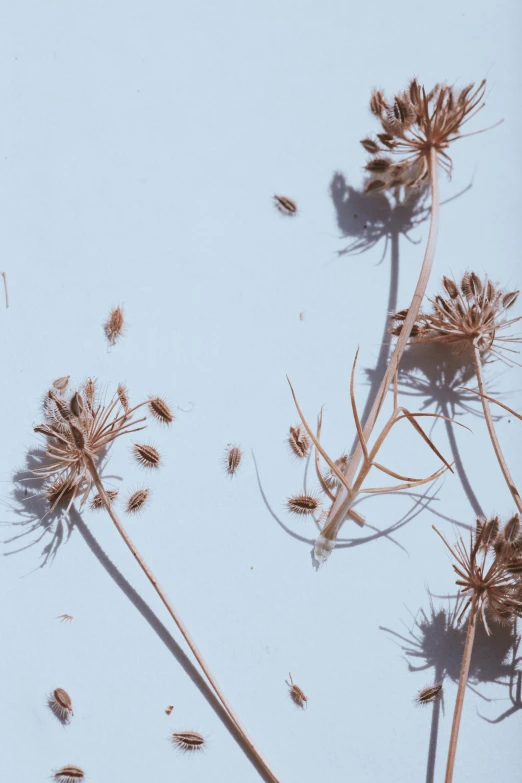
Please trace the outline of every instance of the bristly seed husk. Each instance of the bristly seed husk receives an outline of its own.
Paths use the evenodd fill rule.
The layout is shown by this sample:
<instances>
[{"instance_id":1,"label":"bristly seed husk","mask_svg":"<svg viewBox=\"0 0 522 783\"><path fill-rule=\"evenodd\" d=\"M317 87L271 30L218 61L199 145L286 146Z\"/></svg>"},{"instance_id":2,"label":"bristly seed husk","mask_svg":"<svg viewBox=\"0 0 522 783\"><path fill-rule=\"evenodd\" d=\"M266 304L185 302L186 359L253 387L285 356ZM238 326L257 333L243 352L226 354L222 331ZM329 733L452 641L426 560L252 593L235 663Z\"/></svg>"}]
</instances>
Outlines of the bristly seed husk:
<instances>
[{"instance_id":1,"label":"bristly seed husk","mask_svg":"<svg viewBox=\"0 0 522 783\"><path fill-rule=\"evenodd\" d=\"M287 500L287 508L289 512L300 516L313 514L316 511L320 504L319 500L316 496L308 494L297 494L299 495L290 496Z\"/></svg>"},{"instance_id":2,"label":"bristly seed husk","mask_svg":"<svg viewBox=\"0 0 522 783\"><path fill-rule=\"evenodd\" d=\"M153 446L149 444L139 444L135 443L133 446L133 453L136 459L141 466L147 468L154 469L159 466L161 458L158 450Z\"/></svg>"},{"instance_id":3,"label":"bristly seed husk","mask_svg":"<svg viewBox=\"0 0 522 783\"><path fill-rule=\"evenodd\" d=\"M205 738L199 732L191 731L183 731L181 732L173 732L171 736L171 742L183 752L195 752L203 750L206 743Z\"/></svg>"},{"instance_id":4,"label":"bristly seed husk","mask_svg":"<svg viewBox=\"0 0 522 783\"><path fill-rule=\"evenodd\" d=\"M141 488L130 495L127 501L126 507L125 511L129 514L135 514L140 512L147 501L150 494L150 488Z\"/></svg>"},{"instance_id":5,"label":"bristly seed husk","mask_svg":"<svg viewBox=\"0 0 522 783\"><path fill-rule=\"evenodd\" d=\"M421 689L417 695L415 700L418 705L423 706L434 702L440 699L442 695L443 689L442 684L435 684Z\"/></svg>"},{"instance_id":6,"label":"bristly seed husk","mask_svg":"<svg viewBox=\"0 0 522 783\"><path fill-rule=\"evenodd\" d=\"M235 475L241 463L243 455L241 449L237 446L230 444L228 444L225 454L224 464L225 466L225 470L230 477Z\"/></svg>"},{"instance_id":7,"label":"bristly seed husk","mask_svg":"<svg viewBox=\"0 0 522 783\"><path fill-rule=\"evenodd\" d=\"M288 443L293 454L299 459L303 459L308 455L311 441L302 424L298 424L289 428Z\"/></svg>"},{"instance_id":8,"label":"bristly seed husk","mask_svg":"<svg viewBox=\"0 0 522 783\"><path fill-rule=\"evenodd\" d=\"M104 326L104 329L109 345L114 346L121 335L122 335L124 327L124 315L122 307L118 306L111 311L107 320Z\"/></svg>"}]
</instances>

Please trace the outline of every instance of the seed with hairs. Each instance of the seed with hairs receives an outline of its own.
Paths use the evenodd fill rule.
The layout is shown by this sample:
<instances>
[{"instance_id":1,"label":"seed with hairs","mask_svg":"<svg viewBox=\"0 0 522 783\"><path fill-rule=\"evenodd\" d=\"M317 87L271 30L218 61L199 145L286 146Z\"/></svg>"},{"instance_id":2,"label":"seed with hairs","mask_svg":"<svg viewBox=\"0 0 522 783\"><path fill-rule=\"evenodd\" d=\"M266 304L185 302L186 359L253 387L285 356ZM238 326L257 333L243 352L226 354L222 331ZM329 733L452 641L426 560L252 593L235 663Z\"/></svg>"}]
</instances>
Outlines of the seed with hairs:
<instances>
[{"instance_id":1,"label":"seed with hairs","mask_svg":"<svg viewBox=\"0 0 522 783\"><path fill-rule=\"evenodd\" d=\"M379 152L380 149L378 144L373 140L369 138L365 138L360 142L364 149L371 154L375 154Z\"/></svg>"},{"instance_id":2,"label":"seed with hairs","mask_svg":"<svg viewBox=\"0 0 522 783\"><path fill-rule=\"evenodd\" d=\"M184 752L190 752L199 751L203 749L205 745L205 738L200 733L193 731L184 731L172 733L171 742Z\"/></svg>"},{"instance_id":3,"label":"seed with hairs","mask_svg":"<svg viewBox=\"0 0 522 783\"><path fill-rule=\"evenodd\" d=\"M53 778L58 783L76 783L85 779L85 774L81 768L73 765L67 765L54 773Z\"/></svg>"},{"instance_id":4,"label":"seed with hairs","mask_svg":"<svg viewBox=\"0 0 522 783\"><path fill-rule=\"evenodd\" d=\"M290 697L294 702L298 706L303 709L307 706L308 699L304 693L301 688L294 684L291 674L289 676L290 682L285 681L289 688L289 693Z\"/></svg>"},{"instance_id":5,"label":"seed with hairs","mask_svg":"<svg viewBox=\"0 0 522 783\"><path fill-rule=\"evenodd\" d=\"M290 426L289 431L288 442L291 450L297 458L301 459L307 456L310 446L310 439L307 433L302 426L299 424L294 427Z\"/></svg>"},{"instance_id":6,"label":"seed with hairs","mask_svg":"<svg viewBox=\"0 0 522 783\"><path fill-rule=\"evenodd\" d=\"M153 446L149 444L136 444L133 445L133 452L135 457L141 466L147 468L157 468L160 463L160 455L158 450Z\"/></svg>"},{"instance_id":7,"label":"seed with hairs","mask_svg":"<svg viewBox=\"0 0 522 783\"><path fill-rule=\"evenodd\" d=\"M391 166L392 162L390 158L376 158L370 161L369 161L365 168L368 171L376 173L384 172L388 170Z\"/></svg>"},{"instance_id":8,"label":"seed with hairs","mask_svg":"<svg viewBox=\"0 0 522 783\"><path fill-rule=\"evenodd\" d=\"M146 488L142 488L132 493L128 498L126 508L126 512L130 514L134 514L140 512L145 504L150 493L150 489Z\"/></svg>"},{"instance_id":9,"label":"seed with hairs","mask_svg":"<svg viewBox=\"0 0 522 783\"><path fill-rule=\"evenodd\" d=\"M426 687L419 691L417 695L415 700L418 705L425 705L433 702L437 700L441 697L443 689L442 684L438 684Z\"/></svg>"},{"instance_id":10,"label":"seed with hairs","mask_svg":"<svg viewBox=\"0 0 522 783\"><path fill-rule=\"evenodd\" d=\"M69 382L70 376L63 376L53 381L52 385L57 391L62 392L67 388Z\"/></svg>"},{"instance_id":11,"label":"seed with hairs","mask_svg":"<svg viewBox=\"0 0 522 783\"><path fill-rule=\"evenodd\" d=\"M297 212L297 206L295 202L290 197L284 196L274 195L274 201L275 205L279 212L287 216L294 216Z\"/></svg>"},{"instance_id":12,"label":"seed with hairs","mask_svg":"<svg viewBox=\"0 0 522 783\"><path fill-rule=\"evenodd\" d=\"M505 540L511 543L515 541L518 537L520 530L520 520L518 514L516 514L505 524L503 533Z\"/></svg>"},{"instance_id":13,"label":"seed with hairs","mask_svg":"<svg viewBox=\"0 0 522 783\"><path fill-rule=\"evenodd\" d=\"M313 513L320 505L319 501L315 496L303 494L300 494L289 497L286 504L289 511L297 515L308 515Z\"/></svg>"},{"instance_id":14,"label":"seed with hairs","mask_svg":"<svg viewBox=\"0 0 522 783\"><path fill-rule=\"evenodd\" d=\"M176 419L165 401L158 397L151 397L148 404L149 409L152 415L159 421L166 424L170 424Z\"/></svg>"},{"instance_id":15,"label":"seed with hairs","mask_svg":"<svg viewBox=\"0 0 522 783\"><path fill-rule=\"evenodd\" d=\"M120 383L117 388L117 394L120 402L125 411L129 410L129 405L128 392L126 387L124 384Z\"/></svg>"},{"instance_id":16,"label":"seed with hairs","mask_svg":"<svg viewBox=\"0 0 522 783\"><path fill-rule=\"evenodd\" d=\"M109 343L109 345L113 346L121 335L124 327L124 318L123 309L119 306L111 311L107 320L104 326L105 333Z\"/></svg>"},{"instance_id":17,"label":"seed with hairs","mask_svg":"<svg viewBox=\"0 0 522 783\"><path fill-rule=\"evenodd\" d=\"M104 504L100 494L98 493L92 498L90 506L92 510L99 510L104 508ZM111 503L115 500L119 493L119 490L107 490L106 488L105 493L108 497Z\"/></svg>"},{"instance_id":18,"label":"seed with hairs","mask_svg":"<svg viewBox=\"0 0 522 783\"><path fill-rule=\"evenodd\" d=\"M80 417L83 412L84 408L84 404L82 396L76 391L70 401L69 406L72 413L76 418Z\"/></svg>"},{"instance_id":19,"label":"seed with hairs","mask_svg":"<svg viewBox=\"0 0 522 783\"><path fill-rule=\"evenodd\" d=\"M61 721L66 722L73 714L72 702L68 693L63 688L57 688L51 694L48 701L50 707L53 712Z\"/></svg>"},{"instance_id":20,"label":"seed with hairs","mask_svg":"<svg viewBox=\"0 0 522 783\"><path fill-rule=\"evenodd\" d=\"M453 299L457 298L459 293L458 287L454 281L444 275L443 280L443 284L449 296Z\"/></svg>"},{"instance_id":21,"label":"seed with hairs","mask_svg":"<svg viewBox=\"0 0 522 783\"><path fill-rule=\"evenodd\" d=\"M502 303L503 307L507 309L511 307L516 301L520 292L518 290L505 294L502 299Z\"/></svg>"},{"instance_id":22,"label":"seed with hairs","mask_svg":"<svg viewBox=\"0 0 522 783\"><path fill-rule=\"evenodd\" d=\"M242 458L242 453L239 447L234 445L228 444L226 451L225 458L225 469L227 473L231 476L235 475L240 465Z\"/></svg>"}]
</instances>

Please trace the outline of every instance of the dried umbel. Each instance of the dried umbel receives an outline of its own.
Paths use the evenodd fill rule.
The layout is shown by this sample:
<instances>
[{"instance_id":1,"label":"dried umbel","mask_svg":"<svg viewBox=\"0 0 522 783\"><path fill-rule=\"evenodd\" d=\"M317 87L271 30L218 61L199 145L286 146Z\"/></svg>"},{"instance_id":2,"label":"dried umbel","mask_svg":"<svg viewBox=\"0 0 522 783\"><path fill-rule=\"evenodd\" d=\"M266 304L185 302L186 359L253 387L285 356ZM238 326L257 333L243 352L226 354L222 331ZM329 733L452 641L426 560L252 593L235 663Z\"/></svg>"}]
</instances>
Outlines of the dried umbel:
<instances>
[{"instance_id":1,"label":"dried umbel","mask_svg":"<svg viewBox=\"0 0 522 783\"><path fill-rule=\"evenodd\" d=\"M478 349L482 355L489 354L503 359L509 348L505 347L507 343L521 342L519 339L503 334L521 317L510 317L509 309L516 303L519 292L500 289L486 277L482 279L474 272L466 272L459 284L450 278L443 277L443 292L430 300L431 311L419 313L414 330L410 333L415 343L429 342L452 344L457 351L469 345ZM399 336L402 331L402 323L408 311L402 311L394 315L395 325L391 333Z\"/></svg>"},{"instance_id":2,"label":"dried umbel","mask_svg":"<svg viewBox=\"0 0 522 783\"><path fill-rule=\"evenodd\" d=\"M73 765L67 765L53 773L53 779L58 783L76 783L85 779L85 773L81 768Z\"/></svg>"},{"instance_id":3,"label":"dried umbel","mask_svg":"<svg viewBox=\"0 0 522 783\"><path fill-rule=\"evenodd\" d=\"M119 306L111 311L105 324L104 325L104 329L109 345L114 346L119 338L122 334L124 329L124 316L123 309Z\"/></svg>"},{"instance_id":4,"label":"dried umbel","mask_svg":"<svg viewBox=\"0 0 522 783\"><path fill-rule=\"evenodd\" d=\"M375 90L371 96L370 105L371 112L381 123L382 131L374 138L366 138L361 141L362 146L372 156L366 167L371 177L367 186L368 192L388 187L417 185L427 180L429 173L429 162L431 150L435 150L441 167L450 175L452 163L447 151L451 143L462 136L461 131L464 124L482 108L486 83L484 79L478 86L471 84L460 90L453 87L437 84L429 93L413 78L407 89L389 101L381 90Z\"/></svg>"},{"instance_id":5,"label":"dried umbel","mask_svg":"<svg viewBox=\"0 0 522 783\"><path fill-rule=\"evenodd\" d=\"M48 702L49 706L55 715L65 724L73 714L72 702L68 693L63 688L57 688L49 695Z\"/></svg>"},{"instance_id":6,"label":"dried umbel","mask_svg":"<svg viewBox=\"0 0 522 783\"><path fill-rule=\"evenodd\" d=\"M298 210L295 201L288 197L283 195L274 195L274 203L277 210L282 214L286 216L295 216Z\"/></svg>"},{"instance_id":7,"label":"dried umbel","mask_svg":"<svg viewBox=\"0 0 522 783\"><path fill-rule=\"evenodd\" d=\"M442 684L437 684L430 686L426 687L420 690L415 699L416 703L420 706L424 706L434 702L441 698L442 694L443 688Z\"/></svg>"},{"instance_id":8,"label":"dried umbel","mask_svg":"<svg viewBox=\"0 0 522 783\"><path fill-rule=\"evenodd\" d=\"M285 681L289 689L289 693L290 697L295 704L302 709L306 708L307 706L308 699L304 693L301 688L294 684L291 673L289 673L289 678L290 682Z\"/></svg>"},{"instance_id":9,"label":"dried umbel","mask_svg":"<svg viewBox=\"0 0 522 783\"><path fill-rule=\"evenodd\" d=\"M293 495L288 498L286 504L288 510L292 513L299 516L310 515L316 511L320 505L319 499L315 495L304 494Z\"/></svg>"},{"instance_id":10,"label":"dried umbel","mask_svg":"<svg viewBox=\"0 0 522 783\"><path fill-rule=\"evenodd\" d=\"M235 475L242 461L242 452L239 447L231 444L228 444L225 452L224 465L226 473L231 477Z\"/></svg>"},{"instance_id":11,"label":"dried umbel","mask_svg":"<svg viewBox=\"0 0 522 783\"><path fill-rule=\"evenodd\" d=\"M206 743L205 737L196 731L183 731L181 732L173 732L171 738L171 742L179 749L184 752L194 752L203 750Z\"/></svg>"},{"instance_id":12,"label":"dried umbel","mask_svg":"<svg viewBox=\"0 0 522 783\"><path fill-rule=\"evenodd\" d=\"M300 423L295 426L291 426L289 429L288 442L291 452L299 459L303 459L308 455L310 447L310 440L304 428Z\"/></svg>"}]
</instances>

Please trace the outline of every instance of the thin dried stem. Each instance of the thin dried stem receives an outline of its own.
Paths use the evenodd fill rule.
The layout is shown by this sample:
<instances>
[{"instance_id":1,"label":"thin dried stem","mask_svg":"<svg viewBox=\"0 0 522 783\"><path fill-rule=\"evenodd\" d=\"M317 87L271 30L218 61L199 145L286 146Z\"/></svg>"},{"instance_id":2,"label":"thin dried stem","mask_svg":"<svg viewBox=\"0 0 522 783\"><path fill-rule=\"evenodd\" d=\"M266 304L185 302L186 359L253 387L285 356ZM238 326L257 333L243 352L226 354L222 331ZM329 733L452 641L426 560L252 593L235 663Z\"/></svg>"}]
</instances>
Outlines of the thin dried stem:
<instances>
[{"instance_id":1,"label":"thin dried stem","mask_svg":"<svg viewBox=\"0 0 522 783\"><path fill-rule=\"evenodd\" d=\"M7 279L5 271L4 271L0 274L2 274L4 287L5 299L6 308L9 308L9 297L8 290Z\"/></svg>"}]
</instances>

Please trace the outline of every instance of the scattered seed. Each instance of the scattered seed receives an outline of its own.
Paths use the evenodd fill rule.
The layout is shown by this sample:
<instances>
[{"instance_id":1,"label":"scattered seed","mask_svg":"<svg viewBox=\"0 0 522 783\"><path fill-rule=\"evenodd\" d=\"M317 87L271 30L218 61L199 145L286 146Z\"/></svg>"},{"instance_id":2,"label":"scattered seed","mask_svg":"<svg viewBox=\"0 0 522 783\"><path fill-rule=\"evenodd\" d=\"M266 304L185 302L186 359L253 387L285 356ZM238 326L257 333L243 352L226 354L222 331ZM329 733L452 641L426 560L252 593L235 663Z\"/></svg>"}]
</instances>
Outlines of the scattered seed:
<instances>
[{"instance_id":1,"label":"scattered seed","mask_svg":"<svg viewBox=\"0 0 522 783\"><path fill-rule=\"evenodd\" d=\"M173 705L169 705L165 710L166 715L170 716L174 708Z\"/></svg>"},{"instance_id":2,"label":"scattered seed","mask_svg":"<svg viewBox=\"0 0 522 783\"><path fill-rule=\"evenodd\" d=\"M185 731L181 732L176 732L172 733L171 742L184 752L193 752L202 750L204 747L206 742L204 737L200 733L193 731Z\"/></svg>"},{"instance_id":3,"label":"scattered seed","mask_svg":"<svg viewBox=\"0 0 522 783\"><path fill-rule=\"evenodd\" d=\"M290 197L284 196L274 195L274 199L275 205L279 212L286 216L294 216L297 212L297 206L295 202Z\"/></svg>"},{"instance_id":4,"label":"scattered seed","mask_svg":"<svg viewBox=\"0 0 522 783\"><path fill-rule=\"evenodd\" d=\"M157 468L160 463L160 455L158 450L153 446L149 444L136 444L133 445L133 453L138 462L142 467L149 468Z\"/></svg>"},{"instance_id":5,"label":"scattered seed","mask_svg":"<svg viewBox=\"0 0 522 783\"><path fill-rule=\"evenodd\" d=\"M100 494L98 493L92 498L90 506L91 510L100 510L104 508L104 504ZM111 503L115 500L119 493L119 490L107 490L106 488L105 493L111 502Z\"/></svg>"},{"instance_id":6,"label":"scattered seed","mask_svg":"<svg viewBox=\"0 0 522 783\"><path fill-rule=\"evenodd\" d=\"M425 705L436 701L440 698L442 694L443 688L442 684L438 684L426 687L419 691L417 695L415 700L418 705Z\"/></svg>"},{"instance_id":7,"label":"scattered seed","mask_svg":"<svg viewBox=\"0 0 522 783\"><path fill-rule=\"evenodd\" d=\"M228 475L233 476L237 471L240 465L243 456L241 451L239 447L228 444L226 451L225 458L225 469Z\"/></svg>"},{"instance_id":8,"label":"scattered seed","mask_svg":"<svg viewBox=\"0 0 522 783\"><path fill-rule=\"evenodd\" d=\"M289 511L297 515L308 515L313 513L320 505L319 499L312 495L300 494L289 497L286 504Z\"/></svg>"},{"instance_id":9,"label":"scattered seed","mask_svg":"<svg viewBox=\"0 0 522 783\"><path fill-rule=\"evenodd\" d=\"M299 459L305 458L308 454L310 446L310 439L306 431L300 423L294 427L289 427L288 443L291 450L295 456Z\"/></svg>"},{"instance_id":10,"label":"scattered seed","mask_svg":"<svg viewBox=\"0 0 522 783\"><path fill-rule=\"evenodd\" d=\"M63 688L56 688L49 697L48 702L49 706L58 719L63 722L68 722L69 718L73 715L72 701L68 693Z\"/></svg>"},{"instance_id":11,"label":"scattered seed","mask_svg":"<svg viewBox=\"0 0 522 783\"><path fill-rule=\"evenodd\" d=\"M176 419L165 401L158 397L151 397L148 406L151 413L158 421L166 424L170 424Z\"/></svg>"},{"instance_id":12,"label":"scattered seed","mask_svg":"<svg viewBox=\"0 0 522 783\"><path fill-rule=\"evenodd\" d=\"M121 335L124 327L124 318L123 309L119 306L111 311L107 320L104 326L104 329L109 345L114 346Z\"/></svg>"},{"instance_id":13,"label":"scattered seed","mask_svg":"<svg viewBox=\"0 0 522 783\"><path fill-rule=\"evenodd\" d=\"M289 673L290 682L285 681L289 688L289 693L290 697L294 702L297 706L303 709L307 707L308 698L305 695L301 688L294 684L291 673Z\"/></svg>"},{"instance_id":14,"label":"scattered seed","mask_svg":"<svg viewBox=\"0 0 522 783\"><path fill-rule=\"evenodd\" d=\"M77 781L81 781L85 779L85 774L81 768L71 765L67 765L54 773L54 780L60 783L77 783Z\"/></svg>"},{"instance_id":15,"label":"scattered seed","mask_svg":"<svg viewBox=\"0 0 522 783\"><path fill-rule=\"evenodd\" d=\"M142 488L132 493L128 498L126 508L126 512L130 514L134 514L139 513L142 509L147 500L150 493L150 488Z\"/></svg>"},{"instance_id":16,"label":"scattered seed","mask_svg":"<svg viewBox=\"0 0 522 783\"><path fill-rule=\"evenodd\" d=\"M57 391L62 392L67 388L69 382L70 376L63 376L53 381L52 385Z\"/></svg>"}]
</instances>

